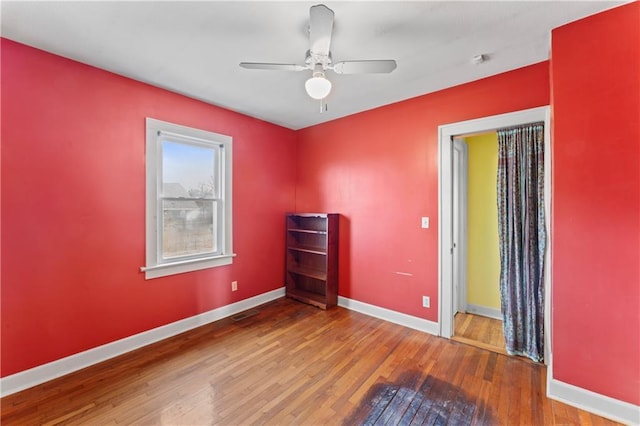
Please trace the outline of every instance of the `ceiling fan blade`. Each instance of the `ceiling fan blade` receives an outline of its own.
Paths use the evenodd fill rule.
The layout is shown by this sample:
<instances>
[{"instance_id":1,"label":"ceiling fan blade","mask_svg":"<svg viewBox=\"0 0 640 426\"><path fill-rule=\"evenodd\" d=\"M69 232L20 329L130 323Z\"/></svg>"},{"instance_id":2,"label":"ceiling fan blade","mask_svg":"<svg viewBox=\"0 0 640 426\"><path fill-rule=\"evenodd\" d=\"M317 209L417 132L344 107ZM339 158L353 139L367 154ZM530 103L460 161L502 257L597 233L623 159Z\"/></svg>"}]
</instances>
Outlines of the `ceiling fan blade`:
<instances>
[{"instance_id":1,"label":"ceiling fan blade","mask_svg":"<svg viewBox=\"0 0 640 426\"><path fill-rule=\"evenodd\" d=\"M310 69L306 66L294 64L286 64L264 63L241 62L239 65L244 68L249 69L273 70L282 71L301 71Z\"/></svg>"},{"instance_id":2,"label":"ceiling fan blade","mask_svg":"<svg viewBox=\"0 0 640 426\"><path fill-rule=\"evenodd\" d=\"M310 51L312 55L325 56L329 55L334 19L334 12L324 5L321 4L310 7L310 14L309 33L310 41Z\"/></svg>"},{"instance_id":3,"label":"ceiling fan blade","mask_svg":"<svg viewBox=\"0 0 640 426\"><path fill-rule=\"evenodd\" d=\"M395 60L363 60L359 61L344 61L335 63L332 67L333 71L339 74L348 74L371 73L389 73L396 69L397 65Z\"/></svg>"}]
</instances>

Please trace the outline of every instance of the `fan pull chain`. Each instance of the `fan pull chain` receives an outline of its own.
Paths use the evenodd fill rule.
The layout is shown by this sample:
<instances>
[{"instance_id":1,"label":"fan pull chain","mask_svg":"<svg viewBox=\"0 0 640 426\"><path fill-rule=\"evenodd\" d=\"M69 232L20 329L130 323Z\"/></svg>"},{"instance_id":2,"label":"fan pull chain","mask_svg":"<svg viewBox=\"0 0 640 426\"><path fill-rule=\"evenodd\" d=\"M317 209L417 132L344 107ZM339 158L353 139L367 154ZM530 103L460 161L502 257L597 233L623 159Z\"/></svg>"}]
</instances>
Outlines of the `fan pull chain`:
<instances>
[{"instance_id":1,"label":"fan pull chain","mask_svg":"<svg viewBox=\"0 0 640 426\"><path fill-rule=\"evenodd\" d=\"M326 112L328 110L327 105L324 101L324 98L321 98L320 101L320 113Z\"/></svg>"}]
</instances>

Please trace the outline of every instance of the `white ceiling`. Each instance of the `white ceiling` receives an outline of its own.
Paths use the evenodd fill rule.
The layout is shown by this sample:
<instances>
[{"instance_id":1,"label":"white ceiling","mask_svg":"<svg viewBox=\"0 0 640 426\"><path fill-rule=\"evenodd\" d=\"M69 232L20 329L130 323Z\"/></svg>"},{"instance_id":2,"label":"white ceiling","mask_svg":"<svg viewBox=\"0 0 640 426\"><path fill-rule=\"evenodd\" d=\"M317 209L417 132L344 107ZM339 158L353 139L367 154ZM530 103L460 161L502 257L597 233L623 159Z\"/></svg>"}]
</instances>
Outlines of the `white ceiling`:
<instances>
[{"instance_id":1,"label":"white ceiling","mask_svg":"<svg viewBox=\"0 0 640 426\"><path fill-rule=\"evenodd\" d=\"M374 1L325 2L335 13L335 25L331 49L334 61L365 59L395 59L399 67L391 74L359 75L339 75L329 72L327 76L333 83L333 90L327 99L328 111L321 114L319 103L305 95L304 82L311 73L248 70L238 67L240 61L259 62L303 63L308 45L307 29L310 7L318 2L220 1L64 2L57 1L35 2L3 0L1 4L1 33L4 37L119 74L293 129L298 129L549 59L550 32L553 28L626 2L604 1L414 1ZM471 64L471 57L485 53L490 59L479 65Z\"/></svg>"}]
</instances>

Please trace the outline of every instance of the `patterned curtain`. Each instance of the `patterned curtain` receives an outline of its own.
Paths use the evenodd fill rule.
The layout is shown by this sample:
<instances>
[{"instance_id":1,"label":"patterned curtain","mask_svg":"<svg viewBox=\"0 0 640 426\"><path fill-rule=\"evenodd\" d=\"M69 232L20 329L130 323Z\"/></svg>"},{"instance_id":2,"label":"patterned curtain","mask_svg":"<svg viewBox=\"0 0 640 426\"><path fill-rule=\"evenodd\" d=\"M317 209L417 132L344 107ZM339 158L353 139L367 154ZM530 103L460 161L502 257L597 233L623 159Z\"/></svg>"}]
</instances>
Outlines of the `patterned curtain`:
<instances>
[{"instance_id":1,"label":"patterned curtain","mask_svg":"<svg viewBox=\"0 0 640 426\"><path fill-rule=\"evenodd\" d=\"M501 303L506 349L509 354L526 356L537 362L542 362L544 354L544 260L546 240L544 201L544 127L542 122L498 130L498 175L497 179L499 248L501 269L500 278Z\"/></svg>"}]
</instances>

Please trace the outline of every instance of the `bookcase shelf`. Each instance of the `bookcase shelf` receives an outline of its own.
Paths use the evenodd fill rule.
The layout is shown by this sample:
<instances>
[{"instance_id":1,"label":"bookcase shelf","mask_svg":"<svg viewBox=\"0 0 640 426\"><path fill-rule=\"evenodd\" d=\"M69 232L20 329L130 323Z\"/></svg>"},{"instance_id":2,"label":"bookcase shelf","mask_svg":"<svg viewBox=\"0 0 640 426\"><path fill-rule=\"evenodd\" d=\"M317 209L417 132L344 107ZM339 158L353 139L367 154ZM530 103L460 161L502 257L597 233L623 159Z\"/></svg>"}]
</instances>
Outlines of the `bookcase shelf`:
<instances>
[{"instance_id":1,"label":"bookcase shelf","mask_svg":"<svg viewBox=\"0 0 640 426\"><path fill-rule=\"evenodd\" d=\"M288 214L286 218L286 293L288 297L325 309L332 307L337 305L338 281L338 229L339 215L324 213L303 213L299 214Z\"/></svg>"},{"instance_id":2,"label":"bookcase shelf","mask_svg":"<svg viewBox=\"0 0 640 426\"><path fill-rule=\"evenodd\" d=\"M289 273L307 277L322 281L326 281L326 272L324 271L316 270L295 265L294 265L289 268Z\"/></svg>"},{"instance_id":3,"label":"bookcase shelf","mask_svg":"<svg viewBox=\"0 0 640 426\"><path fill-rule=\"evenodd\" d=\"M289 229L290 232L306 233L311 234L325 234L328 232L324 231L315 230L301 229Z\"/></svg>"},{"instance_id":4,"label":"bookcase shelf","mask_svg":"<svg viewBox=\"0 0 640 426\"><path fill-rule=\"evenodd\" d=\"M310 248L300 247L289 247L289 250L291 250L320 255L326 255L326 251L314 248L308 247Z\"/></svg>"}]
</instances>

